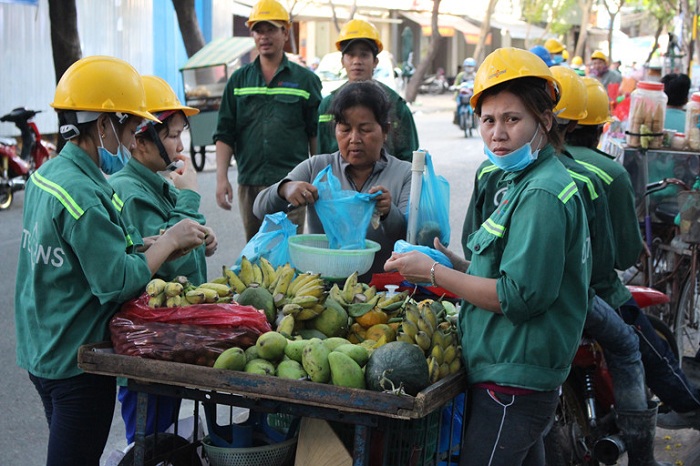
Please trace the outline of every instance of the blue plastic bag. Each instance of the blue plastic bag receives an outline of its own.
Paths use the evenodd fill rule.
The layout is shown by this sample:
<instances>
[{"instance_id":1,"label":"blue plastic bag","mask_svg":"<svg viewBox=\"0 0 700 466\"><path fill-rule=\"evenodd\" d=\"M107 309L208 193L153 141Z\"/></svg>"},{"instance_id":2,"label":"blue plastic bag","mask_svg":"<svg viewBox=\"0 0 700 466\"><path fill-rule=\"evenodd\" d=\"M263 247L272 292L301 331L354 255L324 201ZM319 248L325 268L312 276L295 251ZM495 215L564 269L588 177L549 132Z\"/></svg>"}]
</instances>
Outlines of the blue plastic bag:
<instances>
[{"instance_id":1,"label":"blue plastic bag","mask_svg":"<svg viewBox=\"0 0 700 466\"><path fill-rule=\"evenodd\" d=\"M453 268L452 264L448 256L440 251L428 246L414 245L403 240L397 240L394 245L394 252L400 253L404 253L416 250L429 256L440 264L449 268Z\"/></svg>"},{"instance_id":2,"label":"blue plastic bag","mask_svg":"<svg viewBox=\"0 0 700 466\"><path fill-rule=\"evenodd\" d=\"M343 190L339 180L332 172L332 167L329 165L317 175L312 184L318 188L318 200L314 203L314 207L323 227L329 242L329 249L365 249L366 232L371 220L376 204L376 198L381 192L370 194L357 192L352 190Z\"/></svg>"},{"instance_id":3,"label":"blue plastic bag","mask_svg":"<svg viewBox=\"0 0 700 466\"><path fill-rule=\"evenodd\" d=\"M449 208L450 202L450 189L449 182L443 177L436 174L433 167L431 155L426 152L425 157L425 168L422 179L422 185L418 212L417 229L415 241L417 245L432 247L434 238L438 237L443 245L448 245L450 238ZM409 204L408 213L412 210Z\"/></svg>"},{"instance_id":4,"label":"blue plastic bag","mask_svg":"<svg viewBox=\"0 0 700 466\"><path fill-rule=\"evenodd\" d=\"M232 268L235 271L239 270L242 257L244 256L252 262L257 262L260 257L265 257L275 268L290 262L290 258L288 248L288 238L296 234L297 226L288 219L286 213L282 212L266 215L259 230L249 241L244 247Z\"/></svg>"}]
</instances>

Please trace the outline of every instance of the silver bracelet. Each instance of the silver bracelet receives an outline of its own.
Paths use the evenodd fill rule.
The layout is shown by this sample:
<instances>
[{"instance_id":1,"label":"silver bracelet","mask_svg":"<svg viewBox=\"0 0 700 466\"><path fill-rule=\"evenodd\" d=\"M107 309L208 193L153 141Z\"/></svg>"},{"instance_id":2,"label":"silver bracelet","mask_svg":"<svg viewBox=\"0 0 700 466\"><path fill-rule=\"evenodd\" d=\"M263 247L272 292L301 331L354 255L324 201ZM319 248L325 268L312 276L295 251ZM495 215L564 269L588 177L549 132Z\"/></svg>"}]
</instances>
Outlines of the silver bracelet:
<instances>
[{"instance_id":1,"label":"silver bracelet","mask_svg":"<svg viewBox=\"0 0 700 466\"><path fill-rule=\"evenodd\" d=\"M433 287L437 287L437 285L435 279L435 267L440 264L437 261L433 263L430 269L430 278L431 284Z\"/></svg>"}]
</instances>

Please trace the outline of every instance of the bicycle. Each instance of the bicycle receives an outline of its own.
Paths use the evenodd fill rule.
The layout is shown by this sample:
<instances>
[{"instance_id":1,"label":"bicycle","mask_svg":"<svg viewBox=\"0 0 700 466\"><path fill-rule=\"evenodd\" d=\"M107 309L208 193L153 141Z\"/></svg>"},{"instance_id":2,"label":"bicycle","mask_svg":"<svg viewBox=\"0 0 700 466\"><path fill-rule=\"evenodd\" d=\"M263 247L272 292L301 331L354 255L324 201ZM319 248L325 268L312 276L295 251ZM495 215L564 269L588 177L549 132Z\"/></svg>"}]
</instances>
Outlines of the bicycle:
<instances>
[{"instance_id":1,"label":"bicycle","mask_svg":"<svg viewBox=\"0 0 700 466\"><path fill-rule=\"evenodd\" d=\"M671 328L675 337L680 355L694 355L700 344L700 271L698 265L698 254L700 243L700 184L696 183L691 190L685 182L675 178L667 178L646 185L645 196L658 192L672 185L678 186L681 190L676 196L678 202L671 205L667 202L662 202L654 207L654 215L662 222L652 223L651 216L647 213L643 226L646 261L641 261L637 266L638 271L642 273L647 286L658 289L671 297L669 304L649 309L648 313L657 317ZM679 225L676 225L676 218L680 218Z\"/></svg>"}]
</instances>

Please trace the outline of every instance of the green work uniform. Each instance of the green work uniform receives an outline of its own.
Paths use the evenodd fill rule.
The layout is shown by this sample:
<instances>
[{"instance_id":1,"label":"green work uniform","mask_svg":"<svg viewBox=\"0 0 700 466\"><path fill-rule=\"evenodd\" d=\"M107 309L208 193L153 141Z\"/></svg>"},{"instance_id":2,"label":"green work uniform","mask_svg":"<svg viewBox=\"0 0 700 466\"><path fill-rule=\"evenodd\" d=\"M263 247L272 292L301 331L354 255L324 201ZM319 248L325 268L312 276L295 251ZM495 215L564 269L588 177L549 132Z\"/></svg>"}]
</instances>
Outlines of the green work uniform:
<instances>
[{"instance_id":1,"label":"green work uniform","mask_svg":"<svg viewBox=\"0 0 700 466\"><path fill-rule=\"evenodd\" d=\"M566 145L566 150L580 163L601 179L607 199L612 226L615 250L615 260L614 267L619 270L624 270L634 265L642 252L643 244L635 207L635 195L629 175L623 166L619 164L602 152L587 147ZM620 281L617 275L609 275L608 292L600 293L600 297L613 307L617 308L631 298L631 294Z\"/></svg>"},{"instance_id":2,"label":"green work uniform","mask_svg":"<svg viewBox=\"0 0 700 466\"><path fill-rule=\"evenodd\" d=\"M224 142L233 149L238 171L238 185L268 186L280 180L298 164L309 156L309 142L317 133L318 107L321 100L321 81L313 72L288 60L285 56L270 83L266 84L260 65L260 58L234 72L227 83L222 98L214 140Z\"/></svg>"},{"instance_id":3,"label":"green work uniform","mask_svg":"<svg viewBox=\"0 0 700 466\"><path fill-rule=\"evenodd\" d=\"M590 236L590 244L593 260L591 278L591 286L598 295L600 290L608 292L607 287L611 273L615 274L614 268L615 252L611 222L607 201L601 181L591 172L566 153L557 156L577 186L583 202ZM488 161L481 165L478 171L472 198L465 220L462 234L464 254L470 250L465 246L470 234L478 229L481 224L497 207L504 193L502 179L507 174Z\"/></svg>"},{"instance_id":4,"label":"green work uniform","mask_svg":"<svg viewBox=\"0 0 700 466\"><path fill-rule=\"evenodd\" d=\"M123 169L109 178L109 182L123 202L122 216L126 222L136 228L143 237L159 235L162 231L171 227L183 219L191 219L205 225L205 218L199 211L201 197L197 192L190 190L179 190L159 174L153 172L137 160L132 158ZM166 262L160 267L155 276L169 281L179 275L186 276L190 282L197 285L207 281L207 271L204 245L193 250L185 256Z\"/></svg>"},{"instance_id":5,"label":"green work uniform","mask_svg":"<svg viewBox=\"0 0 700 466\"><path fill-rule=\"evenodd\" d=\"M33 174L27 184L15 292L15 317L18 365L36 376L51 379L64 379L81 374L76 357L80 345L109 340L108 322L121 304L142 292L151 275L145 255L135 252L135 247L142 245L141 237L121 219L121 201L89 155L73 143L67 143L57 158L49 161Z\"/></svg>"},{"instance_id":6,"label":"green work uniform","mask_svg":"<svg viewBox=\"0 0 700 466\"><path fill-rule=\"evenodd\" d=\"M419 146L418 136L413 116L407 104L401 96L383 83L375 81L387 94L391 107L389 116L391 127L384 148L390 154L402 160L411 162L413 157L413 151L418 150ZM338 144L335 136L333 116L329 112L333 98L342 86L323 99L319 107L317 152L320 154L333 153L338 150Z\"/></svg>"},{"instance_id":7,"label":"green work uniform","mask_svg":"<svg viewBox=\"0 0 700 466\"><path fill-rule=\"evenodd\" d=\"M587 310L591 265L588 230L584 208L575 183L562 165L555 157L552 146L546 146L540 153L538 159L524 170L505 174L500 183L505 189L498 207L469 238L467 247L471 250L471 262L467 273L474 276L497 279L496 288L502 314L493 313L465 301L459 315L459 328L469 384L486 382L543 391L556 389L566 379L582 332Z\"/></svg>"}]
</instances>

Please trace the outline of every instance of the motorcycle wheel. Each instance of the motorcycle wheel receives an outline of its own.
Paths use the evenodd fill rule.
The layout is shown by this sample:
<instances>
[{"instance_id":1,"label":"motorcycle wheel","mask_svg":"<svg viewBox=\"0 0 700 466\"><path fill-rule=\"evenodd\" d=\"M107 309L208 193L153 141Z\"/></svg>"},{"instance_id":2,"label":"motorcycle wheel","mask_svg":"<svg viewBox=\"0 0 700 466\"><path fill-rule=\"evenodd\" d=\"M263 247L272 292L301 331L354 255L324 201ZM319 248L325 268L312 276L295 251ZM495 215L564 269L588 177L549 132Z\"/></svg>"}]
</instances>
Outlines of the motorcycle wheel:
<instances>
[{"instance_id":1,"label":"motorcycle wheel","mask_svg":"<svg viewBox=\"0 0 700 466\"><path fill-rule=\"evenodd\" d=\"M197 172L201 172L204 168L206 160L206 146L200 146L198 152L192 143L191 144L190 149L190 153L192 162L194 167Z\"/></svg>"},{"instance_id":2,"label":"motorcycle wheel","mask_svg":"<svg viewBox=\"0 0 700 466\"><path fill-rule=\"evenodd\" d=\"M460 112L459 117L459 128L464 131L466 131L467 121L467 117L466 113L462 112Z\"/></svg>"},{"instance_id":3,"label":"motorcycle wheel","mask_svg":"<svg viewBox=\"0 0 700 466\"><path fill-rule=\"evenodd\" d=\"M194 449L179 451L173 454L172 451L190 444L187 440L177 435L168 433L159 433L156 440L156 435L151 435L147 436L145 442L145 452L144 459L147 460L158 456L164 458L157 464L165 466L202 466L202 462ZM118 466L133 466L135 462L135 452L132 447L126 454L118 464Z\"/></svg>"},{"instance_id":4,"label":"motorcycle wheel","mask_svg":"<svg viewBox=\"0 0 700 466\"><path fill-rule=\"evenodd\" d=\"M12 189L8 184L0 185L0 210L4 210L10 207L11 203L12 205L13 195Z\"/></svg>"},{"instance_id":5,"label":"motorcycle wheel","mask_svg":"<svg viewBox=\"0 0 700 466\"><path fill-rule=\"evenodd\" d=\"M586 443L586 438L591 434L587 423L582 401L579 395L568 380L562 386L562 392L555 415L553 426L544 439L545 455L545 462L547 466L597 466L600 464L591 458L590 451Z\"/></svg>"}]
</instances>

